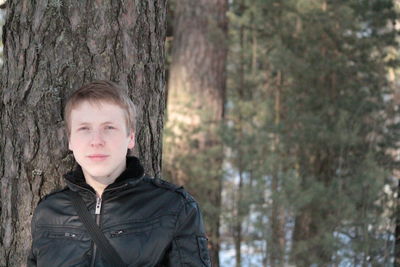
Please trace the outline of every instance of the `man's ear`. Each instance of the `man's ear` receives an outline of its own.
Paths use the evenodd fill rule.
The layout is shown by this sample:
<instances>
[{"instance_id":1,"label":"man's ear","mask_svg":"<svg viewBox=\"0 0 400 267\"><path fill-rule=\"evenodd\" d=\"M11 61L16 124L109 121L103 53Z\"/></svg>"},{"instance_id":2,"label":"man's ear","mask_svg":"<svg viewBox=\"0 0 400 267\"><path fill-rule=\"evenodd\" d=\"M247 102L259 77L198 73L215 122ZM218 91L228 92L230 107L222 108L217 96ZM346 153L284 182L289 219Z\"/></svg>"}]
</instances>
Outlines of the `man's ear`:
<instances>
[{"instance_id":1,"label":"man's ear","mask_svg":"<svg viewBox=\"0 0 400 267\"><path fill-rule=\"evenodd\" d=\"M130 132L129 137L128 149L132 149L135 145L135 132Z\"/></svg>"},{"instance_id":2,"label":"man's ear","mask_svg":"<svg viewBox=\"0 0 400 267\"><path fill-rule=\"evenodd\" d=\"M71 141L71 137L70 133L67 132L66 135L67 135L68 149L71 151L73 151Z\"/></svg>"},{"instance_id":3,"label":"man's ear","mask_svg":"<svg viewBox=\"0 0 400 267\"><path fill-rule=\"evenodd\" d=\"M70 140L70 137L68 137L68 148L71 152L72 150L73 152L72 147Z\"/></svg>"}]
</instances>

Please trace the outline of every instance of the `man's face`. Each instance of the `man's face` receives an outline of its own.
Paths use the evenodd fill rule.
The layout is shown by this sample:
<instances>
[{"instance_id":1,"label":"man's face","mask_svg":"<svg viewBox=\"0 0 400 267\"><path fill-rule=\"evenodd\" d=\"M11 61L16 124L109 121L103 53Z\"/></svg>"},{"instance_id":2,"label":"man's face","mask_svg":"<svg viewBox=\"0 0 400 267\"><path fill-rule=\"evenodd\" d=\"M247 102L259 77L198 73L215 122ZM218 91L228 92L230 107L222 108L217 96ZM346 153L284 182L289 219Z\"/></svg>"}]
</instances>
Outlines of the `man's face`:
<instances>
[{"instance_id":1,"label":"man's face","mask_svg":"<svg viewBox=\"0 0 400 267\"><path fill-rule=\"evenodd\" d=\"M118 177L126 167L126 159L127 149L134 148L134 133L127 133L126 123L123 110L117 105L105 102L95 104L85 101L77 106L77 108L72 109L70 117L70 126L69 149L73 152L75 159L81 166L86 179L89 177L97 180L114 179Z\"/></svg>"}]
</instances>

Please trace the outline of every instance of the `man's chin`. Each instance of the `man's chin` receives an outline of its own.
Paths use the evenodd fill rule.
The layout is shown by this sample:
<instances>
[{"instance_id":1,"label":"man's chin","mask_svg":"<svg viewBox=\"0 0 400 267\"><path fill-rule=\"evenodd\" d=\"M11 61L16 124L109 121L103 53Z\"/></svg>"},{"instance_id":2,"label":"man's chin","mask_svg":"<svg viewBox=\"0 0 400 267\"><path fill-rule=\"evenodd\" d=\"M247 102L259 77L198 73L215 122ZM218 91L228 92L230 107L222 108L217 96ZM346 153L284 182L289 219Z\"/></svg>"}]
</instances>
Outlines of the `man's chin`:
<instances>
[{"instance_id":1,"label":"man's chin","mask_svg":"<svg viewBox=\"0 0 400 267\"><path fill-rule=\"evenodd\" d=\"M93 179L100 181L107 179L110 177L112 172L110 170L106 170L105 171L104 166L99 166L98 168L94 168L92 165L91 167L87 168L84 169L84 174L89 176Z\"/></svg>"},{"instance_id":2,"label":"man's chin","mask_svg":"<svg viewBox=\"0 0 400 267\"><path fill-rule=\"evenodd\" d=\"M108 179L111 175L110 172L106 172L103 170L101 171L89 171L88 173L93 179L100 180Z\"/></svg>"}]
</instances>

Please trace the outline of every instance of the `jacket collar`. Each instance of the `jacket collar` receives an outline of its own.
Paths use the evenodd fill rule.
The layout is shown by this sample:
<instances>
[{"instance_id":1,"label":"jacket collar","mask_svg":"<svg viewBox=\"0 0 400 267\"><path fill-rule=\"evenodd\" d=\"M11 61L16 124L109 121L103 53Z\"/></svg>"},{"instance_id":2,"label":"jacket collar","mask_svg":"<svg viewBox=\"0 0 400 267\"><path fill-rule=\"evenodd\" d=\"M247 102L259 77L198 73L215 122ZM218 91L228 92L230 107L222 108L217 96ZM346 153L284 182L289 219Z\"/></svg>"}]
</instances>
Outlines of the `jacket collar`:
<instances>
[{"instance_id":1,"label":"jacket collar","mask_svg":"<svg viewBox=\"0 0 400 267\"><path fill-rule=\"evenodd\" d=\"M126 162L127 168L117 178L114 182L106 187L105 191L107 191L123 187L125 185L131 184L131 185L135 184L143 177L144 173L144 169L140 162L138 158L131 156L133 157L127 157L127 164ZM73 191L82 191L80 190L89 191L95 193L94 189L89 185L86 182L81 166L77 165L77 167L74 171L67 173L64 177L68 187Z\"/></svg>"}]
</instances>

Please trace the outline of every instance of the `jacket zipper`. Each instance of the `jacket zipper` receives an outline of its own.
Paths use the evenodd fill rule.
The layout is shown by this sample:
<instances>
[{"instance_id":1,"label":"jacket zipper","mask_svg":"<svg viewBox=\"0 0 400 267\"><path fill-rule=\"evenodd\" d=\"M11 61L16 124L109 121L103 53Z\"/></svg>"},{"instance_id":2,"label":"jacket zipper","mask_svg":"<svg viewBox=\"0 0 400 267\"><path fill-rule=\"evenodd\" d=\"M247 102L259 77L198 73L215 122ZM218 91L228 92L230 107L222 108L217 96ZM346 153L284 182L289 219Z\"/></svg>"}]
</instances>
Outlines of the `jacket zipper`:
<instances>
[{"instance_id":1,"label":"jacket zipper","mask_svg":"<svg viewBox=\"0 0 400 267\"><path fill-rule=\"evenodd\" d=\"M102 201L101 197L96 197L95 217L96 223L96 224L100 226L100 221L101 207ZM97 247L93 240L93 252L92 256L91 265L89 266L93 267L95 266L95 262L97 249Z\"/></svg>"},{"instance_id":2,"label":"jacket zipper","mask_svg":"<svg viewBox=\"0 0 400 267\"><path fill-rule=\"evenodd\" d=\"M101 212L102 198L96 195L96 199L95 216L96 224L100 226L100 218ZM90 266L93 267L95 267L95 260L97 252L97 247L93 240L93 252ZM109 191L122 188L127 186L129 185L125 183L123 185L109 189L104 190L103 193L106 191ZM88 189L78 185L74 185L93 194L95 193ZM144 174L143 174L141 178L144 177Z\"/></svg>"}]
</instances>

